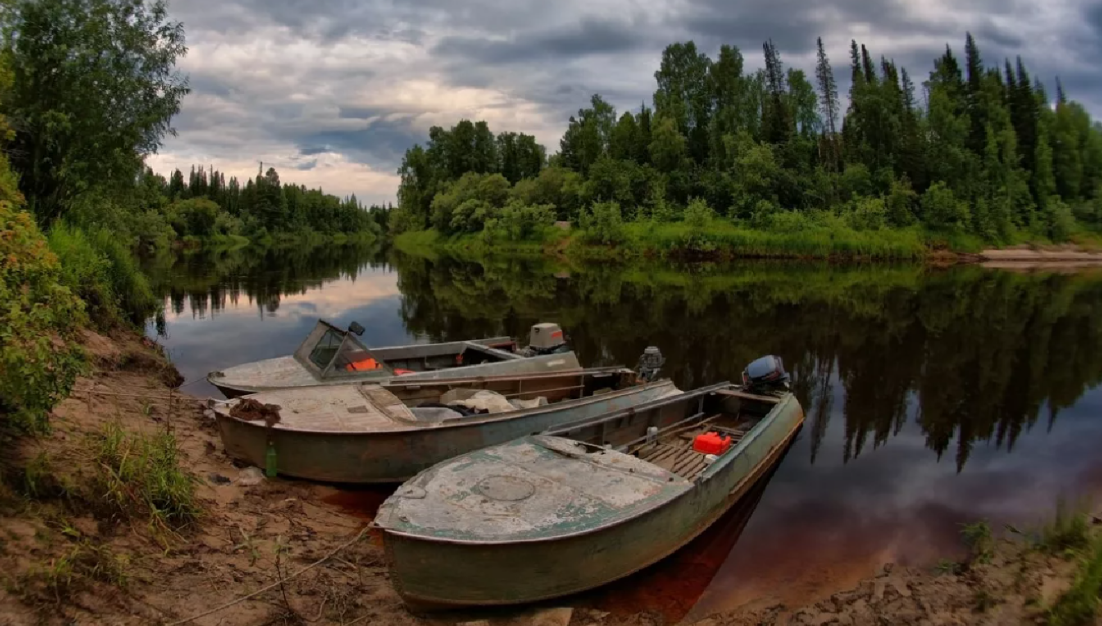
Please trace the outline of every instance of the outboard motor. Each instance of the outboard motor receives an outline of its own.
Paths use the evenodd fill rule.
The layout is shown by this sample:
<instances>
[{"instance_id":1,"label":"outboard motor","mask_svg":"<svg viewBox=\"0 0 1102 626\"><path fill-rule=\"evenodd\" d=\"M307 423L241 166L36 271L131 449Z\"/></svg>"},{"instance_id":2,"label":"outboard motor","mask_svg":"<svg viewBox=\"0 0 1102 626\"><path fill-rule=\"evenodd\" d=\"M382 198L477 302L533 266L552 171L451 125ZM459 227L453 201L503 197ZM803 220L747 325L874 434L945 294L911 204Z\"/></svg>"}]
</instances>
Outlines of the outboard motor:
<instances>
[{"instance_id":1,"label":"outboard motor","mask_svg":"<svg viewBox=\"0 0 1102 626\"><path fill-rule=\"evenodd\" d=\"M570 350L562 330L556 323L541 323L531 327L530 331L529 344L522 353L526 356L536 356L566 352Z\"/></svg>"},{"instance_id":2,"label":"outboard motor","mask_svg":"<svg viewBox=\"0 0 1102 626\"><path fill-rule=\"evenodd\" d=\"M658 347L652 346L646 348L644 352L640 357L636 370L638 377L647 382L652 382L657 379L660 369L665 364L665 359Z\"/></svg>"},{"instance_id":3,"label":"outboard motor","mask_svg":"<svg viewBox=\"0 0 1102 626\"><path fill-rule=\"evenodd\" d=\"M749 364L742 374L743 386L752 393L766 393L776 391L788 391L790 378L783 368L783 363L781 357L769 355L758 359Z\"/></svg>"}]
</instances>

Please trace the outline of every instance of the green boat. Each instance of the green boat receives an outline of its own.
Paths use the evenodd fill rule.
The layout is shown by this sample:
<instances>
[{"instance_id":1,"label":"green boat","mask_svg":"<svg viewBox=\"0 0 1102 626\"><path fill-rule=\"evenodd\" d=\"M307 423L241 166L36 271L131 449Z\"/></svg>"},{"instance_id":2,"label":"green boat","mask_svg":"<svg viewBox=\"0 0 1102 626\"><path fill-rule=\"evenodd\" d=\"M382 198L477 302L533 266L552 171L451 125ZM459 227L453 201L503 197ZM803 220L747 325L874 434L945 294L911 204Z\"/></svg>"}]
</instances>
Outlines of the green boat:
<instances>
[{"instance_id":1,"label":"green boat","mask_svg":"<svg viewBox=\"0 0 1102 626\"><path fill-rule=\"evenodd\" d=\"M804 422L803 409L784 384L784 388L723 383L466 454L431 468L406 483L380 507L374 524L382 530L391 579L403 599L415 609L530 603L596 588L649 566L678 550L715 522L777 462ZM731 446L717 455L699 451L701 438Z\"/></svg>"},{"instance_id":2,"label":"green boat","mask_svg":"<svg viewBox=\"0 0 1102 626\"><path fill-rule=\"evenodd\" d=\"M332 483L398 483L439 462L482 447L499 444L533 432L631 407L681 392L668 380L653 381L628 368L611 367L558 372L433 380L412 380L405 376L380 385L367 383L276 390L224 401L211 401L224 447L231 457L292 477Z\"/></svg>"}]
</instances>

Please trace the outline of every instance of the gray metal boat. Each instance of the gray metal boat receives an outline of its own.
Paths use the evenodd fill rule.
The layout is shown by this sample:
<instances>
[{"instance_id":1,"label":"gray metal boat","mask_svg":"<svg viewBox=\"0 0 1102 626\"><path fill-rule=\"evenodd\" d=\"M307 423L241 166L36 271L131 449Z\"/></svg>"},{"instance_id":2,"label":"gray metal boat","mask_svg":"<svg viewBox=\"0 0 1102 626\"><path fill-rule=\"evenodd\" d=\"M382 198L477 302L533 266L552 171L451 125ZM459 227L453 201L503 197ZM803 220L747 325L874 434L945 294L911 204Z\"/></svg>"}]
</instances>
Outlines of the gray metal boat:
<instances>
[{"instance_id":1,"label":"gray metal boat","mask_svg":"<svg viewBox=\"0 0 1102 626\"><path fill-rule=\"evenodd\" d=\"M318 481L342 483L397 483L435 464L464 453L569 422L619 411L679 392L670 380L648 382L630 369L616 367L535 374L479 377L441 381L398 378L384 384L358 384L278 390L212 404L224 446L230 455L264 468L271 462L279 474Z\"/></svg>"},{"instance_id":2,"label":"gray metal boat","mask_svg":"<svg viewBox=\"0 0 1102 626\"><path fill-rule=\"evenodd\" d=\"M762 388L754 381L749 385L719 384L554 429L456 457L417 475L381 505L374 524L382 530L392 582L405 601L417 608L515 604L540 601L588 590L631 574L670 555L705 530L746 493L782 455L804 421L803 409L786 387Z\"/></svg>"},{"instance_id":3,"label":"gray metal boat","mask_svg":"<svg viewBox=\"0 0 1102 626\"><path fill-rule=\"evenodd\" d=\"M555 324L540 324L532 327L529 347L518 351L516 341L508 336L454 342L375 348L368 348L357 338L365 329L354 322L347 331L321 320L292 355L246 363L208 374L207 380L228 398L278 389L340 385L358 382L385 382L400 376L408 376L413 380L440 379L577 370L581 365L565 343L562 331Z\"/></svg>"}]
</instances>

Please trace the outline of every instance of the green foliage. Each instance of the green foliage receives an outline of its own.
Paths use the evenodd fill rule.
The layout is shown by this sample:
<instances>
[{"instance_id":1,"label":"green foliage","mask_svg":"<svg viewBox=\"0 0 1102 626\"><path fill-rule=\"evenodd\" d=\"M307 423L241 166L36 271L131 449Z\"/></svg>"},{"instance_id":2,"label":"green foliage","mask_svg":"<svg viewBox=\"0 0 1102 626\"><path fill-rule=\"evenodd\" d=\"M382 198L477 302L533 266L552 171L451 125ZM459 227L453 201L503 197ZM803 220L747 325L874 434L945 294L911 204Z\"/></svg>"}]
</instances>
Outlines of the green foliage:
<instances>
[{"instance_id":1,"label":"green foliage","mask_svg":"<svg viewBox=\"0 0 1102 626\"><path fill-rule=\"evenodd\" d=\"M690 201L683 214L683 219L688 226L695 230L702 230L709 226L716 217L715 212L703 199L694 199Z\"/></svg>"},{"instance_id":2,"label":"green foliage","mask_svg":"<svg viewBox=\"0 0 1102 626\"><path fill-rule=\"evenodd\" d=\"M178 447L174 435L167 431L150 434L127 432L117 423L108 423L92 440L95 471L92 487L92 497L108 511L127 518L147 517L152 530L159 532L178 531L194 523L202 512L195 494L196 480L180 466Z\"/></svg>"},{"instance_id":3,"label":"green foliage","mask_svg":"<svg viewBox=\"0 0 1102 626\"><path fill-rule=\"evenodd\" d=\"M850 227L858 231L874 231L882 229L886 226L888 212L883 199L876 198L858 197L853 202L853 209L846 214L846 219Z\"/></svg>"},{"instance_id":4,"label":"green foliage","mask_svg":"<svg viewBox=\"0 0 1102 626\"><path fill-rule=\"evenodd\" d=\"M1069 552L1077 552L1089 547L1091 539L1091 523L1089 514L1083 505L1069 506L1067 502L1061 499L1057 503L1055 518L1041 528L1037 541L1038 548L1050 554L1061 554Z\"/></svg>"},{"instance_id":5,"label":"green foliage","mask_svg":"<svg viewBox=\"0 0 1102 626\"><path fill-rule=\"evenodd\" d=\"M5 109L21 121L9 151L25 197L42 225L67 213L74 199L94 189L111 192L130 187L142 168L141 157L156 150L165 134L173 132L170 123L188 89L186 79L174 70L176 59L186 53L182 24L169 20L163 0L147 3L137 0L14 0L4 6L5 52L14 77L4 103Z\"/></svg>"},{"instance_id":6,"label":"green foliage","mask_svg":"<svg viewBox=\"0 0 1102 626\"><path fill-rule=\"evenodd\" d=\"M463 203L446 200L463 175L502 173L523 205L553 205L559 219L583 221L582 206L617 203L621 221L670 222L694 199L701 199L725 218L766 229L776 213L830 211L842 217L846 232L874 232L915 228L935 234L936 241L964 241L971 247L1014 242L1025 234L1062 241L1082 232L1063 205L1072 207L1083 223L1102 222L1097 206L1102 184L1102 129L1079 104L1064 100L1053 111L1020 60L1016 68L986 68L975 40L967 34L964 63L948 48L924 82L927 106L919 105L914 82L906 70L853 41L851 47L852 76L848 111L841 111L836 83L826 50L819 41L814 86L802 70L785 67L772 40L764 44L765 68L748 76L740 50L725 45L713 61L690 41L668 45L655 75L654 108L620 113L598 94L570 120L549 167L523 175L496 163L477 138L490 132L484 125L463 121L449 131L433 128L427 147L412 147L404 158L395 232L432 225L444 232L477 232L503 204L481 200L460 210L462 225L432 217L436 199L445 197L444 207L456 212ZM701 232L682 243L690 247L712 247L710 235Z\"/></svg>"},{"instance_id":7,"label":"green foliage","mask_svg":"<svg viewBox=\"0 0 1102 626\"><path fill-rule=\"evenodd\" d=\"M44 430L47 425L47 412L68 393L84 366L83 354L77 344L77 333L85 316L83 303L66 287L60 283L62 272L57 259L27 213L19 210L8 201L0 201L0 428L13 427L24 430Z\"/></svg>"},{"instance_id":8,"label":"green foliage","mask_svg":"<svg viewBox=\"0 0 1102 626\"><path fill-rule=\"evenodd\" d=\"M1071 588L1061 594L1047 612L1045 621L1051 626L1083 626L1094 623L1099 611L1102 595L1102 540L1095 538L1085 552L1079 559L1079 565Z\"/></svg>"},{"instance_id":9,"label":"green foliage","mask_svg":"<svg viewBox=\"0 0 1102 626\"><path fill-rule=\"evenodd\" d=\"M1054 198L1049 201L1045 211L1048 234L1052 242L1061 243L1067 241L1075 230L1076 226L1071 210L1063 201L1057 198Z\"/></svg>"},{"instance_id":10,"label":"green foliage","mask_svg":"<svg viewBox=\"0 0 1102 626\"><path fill-rule=\"evenodd\" d=\"M920 202L922 219L933 228L950 230L957 229L963 229L967 224L969 215L967 205L957 200L952 190L944 182L938 182L931 186L922 196Z\"/></svg>"},{"instance_id":11,"label":"green foliage","mask_svg":"<svg viewBox=\"0 0 1102 626\"><path fill-rule=\"evenodd\" d=\"M888 221L892 226L903 227L913 224L916 220L916 210L918 206L918 196L905 178L903 181L893 181L890 193L885 201Z\"/></svg>"},{"instance_id":12,"label":"green foliage","mask_svg":"<svg viewBox=\"0 0 1102 626\"><path fill-rule=\"evenodd\" d=\"M616 246L627 242L627 234L624 228L620 205L615 202L594 203L594 204L582 214L580 225L583 230L583 237L585 241L598 244Z\"/></svg>"},{"instance_id":13,"label":"green foliage","mask_svg":"<svg viewBox=\"0 0 1102 626\"><path fill-rule=\"evenodd\" d=\"M970 562L974 564L985 564L990 562L994 551L994 540L990 526L985 520L963 525L961 533L964 541L970 551Z\"/></svg>"},{"instance_id":14,"label":"green foliage","mask_svg":"<svg viewBox=\"0 0 1102 626\"><path fill-rule=\"evenodd\" d=\"M499 217L491 219L486 225L484 233L490 238L496 239L500 238L512 242L521 242L541 239L546 230L551 227L555 219L554 207L550 205L525 205L517 200L512 200L499 212Z\"/></svg>"},{"instance_id":15,"label":"green foliage","mask_svg":"<svg viewBox=\"0 0 1102 626\"><path fill-rule=\"evenodd\" d=\"M159 308L160 302L153 294L146 277L141 271L128 246L109 231L101 230L90 235L68 223L60 222L49 232L49 245L61 262L60 282L82 298L87 304L91 320L101 329L110 329L126 320L139 325Z\"/></svg>"}]
</instances>

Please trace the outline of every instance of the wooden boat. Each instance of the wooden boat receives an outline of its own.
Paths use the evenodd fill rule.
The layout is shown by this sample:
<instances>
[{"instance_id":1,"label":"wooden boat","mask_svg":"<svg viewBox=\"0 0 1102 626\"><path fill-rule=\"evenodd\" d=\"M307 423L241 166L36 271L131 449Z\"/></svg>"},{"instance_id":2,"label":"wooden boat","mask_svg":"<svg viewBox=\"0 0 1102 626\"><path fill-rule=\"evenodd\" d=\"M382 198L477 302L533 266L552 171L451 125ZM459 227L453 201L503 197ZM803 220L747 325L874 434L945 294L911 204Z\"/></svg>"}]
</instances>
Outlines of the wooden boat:
<instances>
[{"instance_id":1,"label":"wooden boat","mask_svg":"<svg viewBox=\"0 0 1102 626\"><path fill-rule=\"evenodd\" d=\"M343 483L398 483L437 463L481 447L498 444L561 424L624 409L679 392L670 381L644 382L633 370L617 367L574 371L436 381L412 381L403 377L382 385L364 384L278 390L213 404L223 444L229 455L266 468L268 454L275 454L278 474L313 480ZM498 394L508 403L546 399L545 405L480 415L439 417L439 410L423 411L423 405L437 403L448 393L459 394L459 389L469 394L484 389Z\"/></svg>"},{"instance_id":2,"label":"wooden boat","mask_svg":"<svg viewBox=\"0 0 1102 626\"><path fill-rule=\"evenodd\" d=\"M787 390L751 394L745 386L723 383L462 455L417 475L382 504L374 523L382 532L393 584L406 602L418 608L527 603L558 597L600 586L640 570L675 552L711 525L774 465L805 419L799 402ZM721 454L709 456L694 449L696 437L709 432L731 437L734 445Z\"/></svg>"},{"instance_id":3,"label":"wooden boat","mask_svg":"<svg viewBox=\"0 0 1102 626\"><path fill-rule=\"evenodd\" d=\"M581 368L576 356L565 347L561 331L553 324L535 325L532 330L532 342L541 344L538 350L517 351L517 342L508 336L465 341L376 348L367 348L356 337L364 328L353 322L348 331L320 319L315 327L292 355L243 364L208 374L207 380L228 398L277 389L337 385L359 382L384 382L400 375L408 375L417 380L574 370Z\"/></svg>"}]
</instances>

